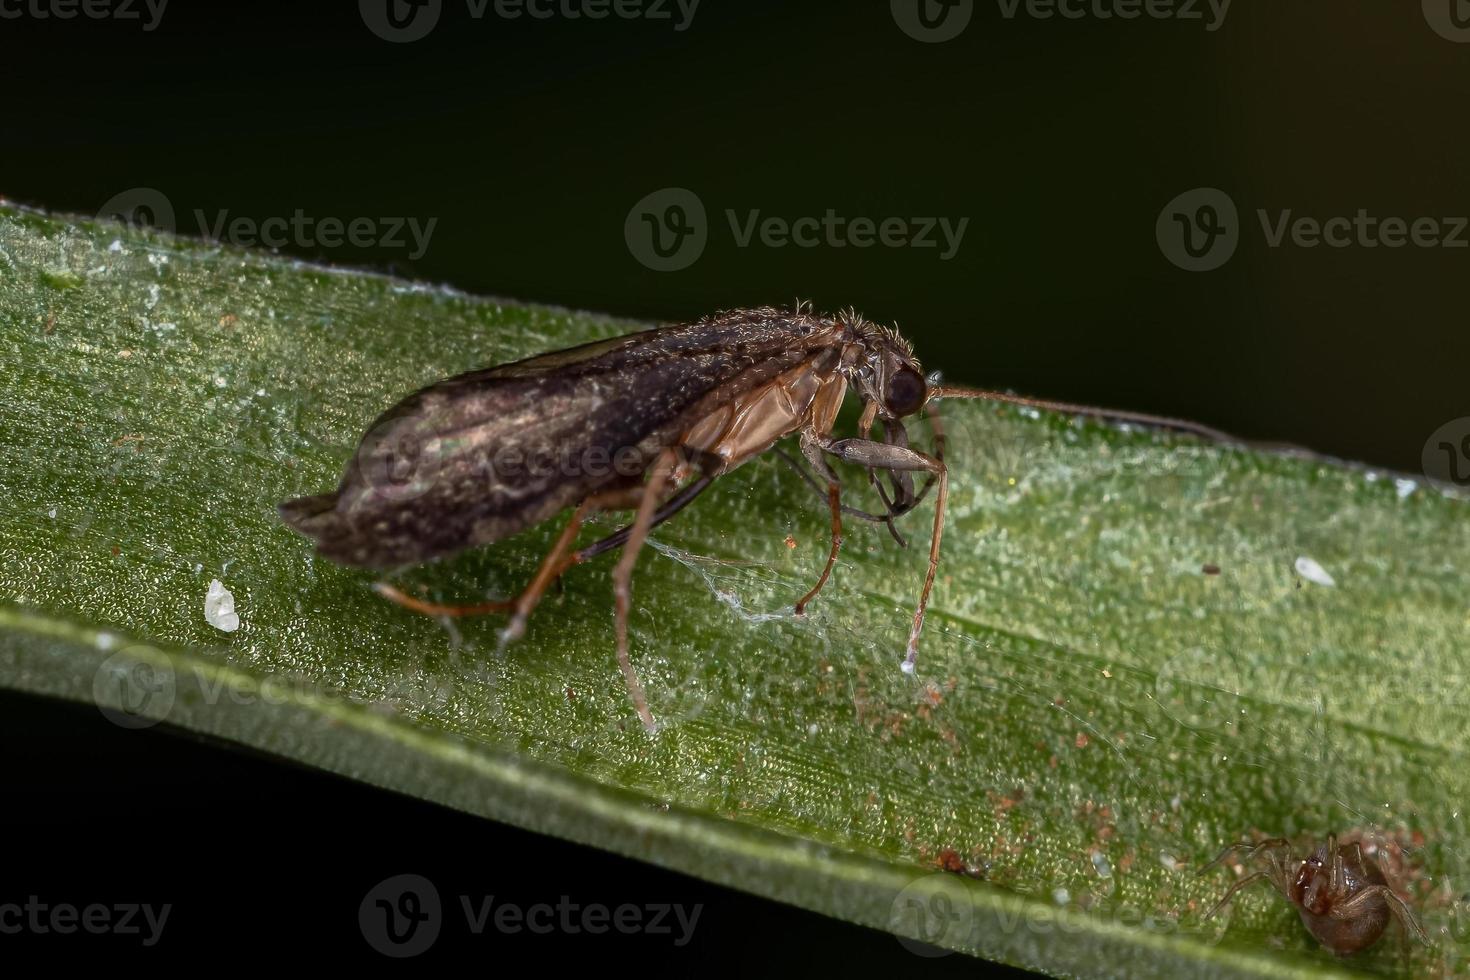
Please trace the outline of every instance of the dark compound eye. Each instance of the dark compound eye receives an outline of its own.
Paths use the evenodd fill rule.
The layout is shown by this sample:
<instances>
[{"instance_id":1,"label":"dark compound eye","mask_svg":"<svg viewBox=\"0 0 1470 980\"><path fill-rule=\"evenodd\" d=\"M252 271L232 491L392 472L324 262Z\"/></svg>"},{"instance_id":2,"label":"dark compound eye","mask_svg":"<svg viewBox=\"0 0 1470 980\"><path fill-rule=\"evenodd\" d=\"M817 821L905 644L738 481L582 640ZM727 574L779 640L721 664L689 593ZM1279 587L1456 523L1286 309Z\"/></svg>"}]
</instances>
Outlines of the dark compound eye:
<instances>
[{"instance_id":1,"label":"dark compound eye","mask_svg":"<svg viewBox=\"0 0 1470 980\"><path fill-rule=\"evenodd\" d=\"M920 373L904 367L888 379L884 395L885 407L890 414L895 417L907 416L916 412L923 406L927 392L926 384Z\"/></svg>"}]
</instances>

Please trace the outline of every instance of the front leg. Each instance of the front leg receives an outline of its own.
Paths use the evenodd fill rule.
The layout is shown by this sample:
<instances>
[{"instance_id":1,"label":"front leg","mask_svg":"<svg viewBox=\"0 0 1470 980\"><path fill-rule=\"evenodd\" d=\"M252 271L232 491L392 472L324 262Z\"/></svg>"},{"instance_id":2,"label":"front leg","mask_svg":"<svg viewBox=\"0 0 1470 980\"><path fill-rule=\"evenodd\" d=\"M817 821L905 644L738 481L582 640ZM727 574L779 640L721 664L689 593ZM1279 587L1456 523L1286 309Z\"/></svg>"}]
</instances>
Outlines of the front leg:
<instances>
[{"instance_id":1,"label":"front leg","mask_svg":"<svg viewBox=\"0 0 1470 980\"><path fill-rule=\"evenodd\" d=\"M831 519L831 534L829 554L818 581L796 604L794 611L797 615L802 615L807 605L818 595L829 579L840 551L843 540L841 516L843 508L838 477L822 454L824 439L807 430L801 434L800 441L802 453L812 466L827 478L827 497Z\"/></svg>"},{"instance_id":2,"label":"front leg","mask_svg":"<svg viewBox=\"0 0 1470 980\"><path fill-rule=\"evenodd\" d=\"M907 674L915 670L918 643L937 570L947 497L947 468L942 460L903 446L853 438L836 440L812 435L803 437L804 443L809 439L822 452L855 465L894 472L927 472L937 477L938 487L928 569L923 589L916 610L902 668Z\"/></svg>"}]
</instances>

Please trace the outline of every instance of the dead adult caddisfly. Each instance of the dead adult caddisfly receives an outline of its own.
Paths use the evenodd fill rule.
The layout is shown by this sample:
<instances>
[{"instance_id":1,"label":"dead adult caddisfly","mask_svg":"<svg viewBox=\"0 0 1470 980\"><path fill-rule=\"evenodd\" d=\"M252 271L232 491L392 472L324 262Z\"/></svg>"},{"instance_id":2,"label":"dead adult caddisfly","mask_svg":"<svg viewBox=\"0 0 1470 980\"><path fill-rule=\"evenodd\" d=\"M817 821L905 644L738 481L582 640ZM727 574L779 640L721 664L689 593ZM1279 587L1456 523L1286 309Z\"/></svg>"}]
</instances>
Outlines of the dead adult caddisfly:
<instances>
[{"instance_id":1,"label":"dead adult caddisfly","mask_svg":"<svg viewBox=\"0 0 1470 980\"><path fill-rule=\"evenodd\" d=\"M843 513L885 523L898 538L893 522L937 486L927 572L913 618L903 667L911 672L938 564L948 488L943 435L935 416L932 453L910 447L902 421L942 397L982 398L1215 433L1184 423L937 384L924 376L907 340L850 312L828 317L799 307L739 309L694 322L626 335L446 379L412 394L382 415L365 434L336 492L287 500L279 509L287 524L316 541L319 554L343 564L387 571L492 543L572 508L572 517L524 590L516 599L465 606L431 605L381 583L377 590L405 607L434 616L511 612L502 639L515 639L546 589L567 569L615 547L623 549L614 573L616 651L633 703L647 728L655 725L627 651L631 572L650 529L674 515L721 475L794 434L816 477L791 460L829 502L832 544L817 583L795 605L799 613L826 584L840 550ZM829 457L864 468L884 504L879 515L846 506ZM594 510L635 510L633 522L596 543L573 549L581 524ZM850 390L862 402L858 437L833 438L838 411ZM916 491L913 474L927 477Z\"/></svg>"}]
</instances>

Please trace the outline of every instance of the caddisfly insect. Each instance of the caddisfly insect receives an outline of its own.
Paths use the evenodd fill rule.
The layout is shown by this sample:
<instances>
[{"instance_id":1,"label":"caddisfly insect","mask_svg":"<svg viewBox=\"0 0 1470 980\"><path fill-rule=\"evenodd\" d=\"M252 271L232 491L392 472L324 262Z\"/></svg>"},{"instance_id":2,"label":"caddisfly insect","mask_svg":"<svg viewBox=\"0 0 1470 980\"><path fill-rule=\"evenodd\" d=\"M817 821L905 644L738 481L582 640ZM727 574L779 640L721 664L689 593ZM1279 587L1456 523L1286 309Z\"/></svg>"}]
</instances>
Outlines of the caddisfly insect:
<instances>
[{"instance_id":1,"label":"caddisfly insect","mask_svg":"<svg viewBox=\"0 0 1470 980\"><path fill-rule=\"evenodd\" d=\"M279 509L287 524L316 541L319 554L343 564L386 571L496 542L573 507L570 520L524 590L515 599L457 607L423 602L380 582L378 592L406 607L432 616L511 612L501 642L517 638L544 591L567 569L613 548L624 548L614 571L616 654L637 713L651 731L655 724L628 653L627 629L632 568L650 530L686 506L718 477L796 433L802 455L818 475L801 472L826 498L831 516L831 548L817 582L795 605L799 614L827 583L842 545L842 514L885 523L902 544L893 522L937 486L928 567L910 630L903 668L912 671L938 564L948 486L942 431L931 409L935 438L932 453L910 447L903 421L943 397L981 398L1179 428L1218 438L1213 430L1152 416L1115 412L946 385L925 378L909 344L893 329L876 326L851 311L831 317L797 309L737 309L695 322L636 333L452 377L413 393L381 416L362 439L337 491L285 501ZM840 481L828 458L863 467L884 504L876 515L842 504ZM617 509L636 511L632 523L596 543L574 550L576 535L589 513ZM862 402L858 438L833 438L837 414L849 390ZM882 441L871 438L874 423L882 427ZM913 474L928 478L916 492Z\"/></svg>"}]
</instances>

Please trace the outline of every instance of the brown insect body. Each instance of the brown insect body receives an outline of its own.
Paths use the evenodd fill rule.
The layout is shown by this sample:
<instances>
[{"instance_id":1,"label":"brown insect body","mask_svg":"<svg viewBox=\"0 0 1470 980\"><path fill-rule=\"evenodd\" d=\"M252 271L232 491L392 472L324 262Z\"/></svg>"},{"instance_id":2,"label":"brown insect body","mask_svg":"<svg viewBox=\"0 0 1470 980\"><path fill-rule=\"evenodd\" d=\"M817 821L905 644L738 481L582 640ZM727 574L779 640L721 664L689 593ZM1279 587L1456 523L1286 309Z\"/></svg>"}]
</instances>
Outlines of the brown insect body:
<instances>
[{"instance_id":1,"label":"brown insect body","mask_svg":"<svg viewBox=\"0 0 1470 980\"><path fill-rule=\"evenodd\" d=\"M1380 868L1365 859L1358 842L1338 845L1336 835L1329 835L1327 841L1305 859L1291 858L1289 842L1279 837L1256 844L1241 843L1227 848L1200 872L1209 870L1237 850L1246 849L1246 860L1264 856L1266 867L1237 881L1206 916L1210 917L1221 911L1242 888L1261 880L1269 883L1296 908L1305 927L1327 950L1344 957L1372 946L1383 935L1391 916L1398 918L1406 929L1427 945L1429 940L1410 908L1393 892Z\"/></svg>"},{"instance_id":2,"label":"brown insect body","mask_svg":"<svg viewBox=\"0 0 1470 980\"><path fill-rule=\"evenodd\" d=\"M337 491L284 501L279 509L285 523L316 541L318 554L342 564L388 571L499 541L571 507L572 518L524 591L514 600L455 607L423 602L380 582L378 592L419 613L450 616L512 611L501 642L516 638L546 588L568 568L617 546L624 550L613 576L618 659L643 724L655 727L626 651L631 568L649 530L695 499L714 479L794 433L814 477L788 458L828 502L832 534L827 561L815 586L795 604L798 613L819 593L831 574L841 545L843 513L883 523L901 541L893 522L937 486L927 572L911 626L903 668L911 672L937 568L948 483L937 416L933 454L910 448L901 419L919 412L937 397L981 398L1221 435L1190 423L927 383L906 340L852 312L822 317L799 305L793 310L766 308L735 310L698 321L614 338L460 375L431 385L405 398L378 418L363 437ZM862 467L885 505L877 515L842 504L840 483L829 458ZM636 509L634 522L595 544L572 550L581 522L595 510ZM857 438L832 439L837 414L849 390L864 403ZM869 438L874 423L882 426L882 442ZM916 493L912 474L928 476ZM886 474L892 494L877 477Z\"/></svg>"},{"instance_id":3,"label":"brown insect body","mask_svg":"<svg viewBox=\"0 0 1470 980\"><path fill-rule=\"evenodd\" d=\"M387 571L495 542L543 521L600 490L637 483L663 448L679 444L687 431L792 369L804 372L829 348L838 329L831 320L760 309L713 320L641 332L452 377L415 392L379 416L364 436L337 492L288 500L280 510L287 523L317 540L319 553L338 563ZM732 466L746 458L727 455L739 442L726 433L723 454ZM748 429L753 421L748 405L741 422Z\"/></svg>"}]
</instances>

